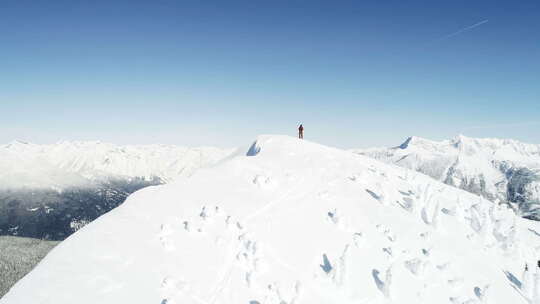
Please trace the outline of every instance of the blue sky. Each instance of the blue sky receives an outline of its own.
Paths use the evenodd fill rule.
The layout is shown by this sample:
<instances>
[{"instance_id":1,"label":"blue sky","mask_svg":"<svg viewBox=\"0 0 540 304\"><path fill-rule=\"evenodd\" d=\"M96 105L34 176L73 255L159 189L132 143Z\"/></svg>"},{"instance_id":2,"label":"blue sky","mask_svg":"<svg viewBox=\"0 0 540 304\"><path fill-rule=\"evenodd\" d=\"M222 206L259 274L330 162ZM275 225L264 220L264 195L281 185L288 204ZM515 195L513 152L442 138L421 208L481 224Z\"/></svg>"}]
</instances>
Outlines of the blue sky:
<instances>
[{"instance_id":1,"label":"blue sky","mask_svg":"<svg viewBox=\"0 0 540 304\"><path fill-rule=\"evenodd\" d=\"M17 139L40 143L48 143L63 140L99 140L117 143L167 143L191 146L198 145L234 146L246 144L260 133L295 134L297 123L304 122L307 139L344 148L397 145L410 134L439 140L461 134L480 137L509 137L540 144L540 2L536 1L146 1L46 1L2 0L0 7L0 143Z\"/></svg>"}]
</instances>

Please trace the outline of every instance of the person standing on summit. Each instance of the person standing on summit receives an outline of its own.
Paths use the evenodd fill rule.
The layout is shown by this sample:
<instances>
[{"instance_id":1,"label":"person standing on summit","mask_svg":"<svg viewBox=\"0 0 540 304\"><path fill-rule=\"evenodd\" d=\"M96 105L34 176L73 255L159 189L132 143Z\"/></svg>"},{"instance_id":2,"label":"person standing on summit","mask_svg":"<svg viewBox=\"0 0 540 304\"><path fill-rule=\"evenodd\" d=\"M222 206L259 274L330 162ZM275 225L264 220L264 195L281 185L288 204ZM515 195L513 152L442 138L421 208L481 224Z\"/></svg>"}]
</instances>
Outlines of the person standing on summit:
<instances>
[{"instance_id":1,"label":"person standing on summit","mask_svg":"<svg viewBox=\"0 0 540 304\"><path fill-rule=\"evenodd\" d=\"M303 134L304 128L302 124L301 123L298 129L299 133L299 138L302 139L303 139Z\"/></svg>"}]
</instances>

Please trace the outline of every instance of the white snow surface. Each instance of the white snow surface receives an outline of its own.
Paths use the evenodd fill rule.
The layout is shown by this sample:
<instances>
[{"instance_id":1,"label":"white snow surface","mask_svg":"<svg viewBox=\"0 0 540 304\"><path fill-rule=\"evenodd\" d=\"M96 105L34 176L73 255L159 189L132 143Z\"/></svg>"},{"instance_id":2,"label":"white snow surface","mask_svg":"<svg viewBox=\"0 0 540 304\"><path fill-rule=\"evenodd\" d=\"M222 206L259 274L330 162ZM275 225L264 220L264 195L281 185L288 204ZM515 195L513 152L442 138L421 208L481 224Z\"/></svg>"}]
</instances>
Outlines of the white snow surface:
<instances>
[{"instance_id":1,"label":"white snow surface","mask_svg":"<svg viewBox=\"0 0 540 304\"><path fill-rule=\"evenodd\" d=\"M425 175L359 155L286 136L260 136L246 154L239 154L211 168L199 170L190 178L159 186L145 188L131 195L125 203L81 229L56 247L33 271L20 281L0 300L1 304L38 303L42 304L125 303L269 304L332 303L458 303L535 303L534 277L540 278L534 260L538 257L540 242L540 223L519 218L511 210L459 189L445 185ZM530 263L529 275L522 275L526 261Z\"/></svg>"},{"instance_id":2,"label":"white snow surface","mask_svg":"<svg viewBox=\"0 0 540 304\"><path fill-rule=\"evenodd\" d=\"M83 186L96 181L106 180L112 177L151 179L158 176L162 181L168 182L180 176L190 176L196 170L201 167L214 164L231 154L234 150L208 147L194 148L188 148L170 145L131 145L123 146L93 141L60 142L56 144L42 145L15 141L8 144L0 145L0 188L49 188L60 189L70 186Z\"/></svg>"},{"instance_id":3,"label":"white snow surface","mask_svg":"<svg viewBox=\"0 0 540 304\"><path fill-rule=\"evenodd\" d=\"M411 137L401 145L393 148L377 148L353 150L353 152L375 158L384 162L393 164L424 173L438 180L454 186L474 192L494 201L507 201L509 177L506 173L511 169L526 168L532 172L540 175L540 145L523 143L512 139L472 138L460 135L452 139L440 141L433 141L417 137ZM525 194L529 200L536 201L540 196L540 182L533 182L525 186Z\"/></svg>"}]
</instances>

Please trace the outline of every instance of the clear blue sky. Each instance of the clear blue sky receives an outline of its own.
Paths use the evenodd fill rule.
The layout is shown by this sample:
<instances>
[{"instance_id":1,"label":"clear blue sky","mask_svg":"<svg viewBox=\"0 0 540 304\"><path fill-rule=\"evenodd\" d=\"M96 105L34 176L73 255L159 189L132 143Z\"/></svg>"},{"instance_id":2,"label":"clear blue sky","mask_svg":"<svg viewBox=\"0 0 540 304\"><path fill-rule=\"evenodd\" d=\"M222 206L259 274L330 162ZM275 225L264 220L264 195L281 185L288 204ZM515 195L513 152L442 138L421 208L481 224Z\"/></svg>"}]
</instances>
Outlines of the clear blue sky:
<instances>
[{"instance_id":1,"label":"clear blue sky","mask_svg":"<svg viewBox=\"0 0 540 304\"><path fill-rule=\"evenodd\" d=\"M298 122L305 123L307 139L345 148L396 145L412 134L439 140L460 134L482 137L509 137L540 144L540 1L145 1L47 1L1 0L0 8L0 143L17 139L41 143L80 139L94 139L118 143L166 143L192 146L199 145L235 146L245 144L261 133L295 134Z\"/></svg>"}]
</instances>

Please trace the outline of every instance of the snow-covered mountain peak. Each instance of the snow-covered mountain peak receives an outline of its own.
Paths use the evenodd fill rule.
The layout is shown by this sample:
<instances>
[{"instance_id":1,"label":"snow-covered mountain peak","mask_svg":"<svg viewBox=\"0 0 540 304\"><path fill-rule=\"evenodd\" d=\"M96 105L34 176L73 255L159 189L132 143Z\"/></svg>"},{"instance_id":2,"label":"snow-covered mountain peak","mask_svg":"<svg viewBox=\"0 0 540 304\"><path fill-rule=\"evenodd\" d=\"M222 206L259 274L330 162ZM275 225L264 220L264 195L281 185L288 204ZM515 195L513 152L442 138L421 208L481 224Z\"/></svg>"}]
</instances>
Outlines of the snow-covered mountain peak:
<instances>
[{"instance_id":1,"label":"snow-covered mountain peak","mask_svg":"<svg viewBox=\"0 0 540 304\"><path fill-rule=\"evenodd\" d=\"M435 141L413 136L407 139L404 143L399 146L402 149L414 149L415 152L421 150L427 153L434 152L441 152L447 154L452 154L461 153L467 155L479 154L488 155L492 155L496 158L503 158L507 160L515 160L519 162L527 161L531 159L535 162L540 159L540 145L523 143L516 140L510 139L484 138L474 138L461 135L459 135L449 140Z\"/></svg>"},{"instance_id":2,"label":"snow-covered mountain peak","mask_svg":"<svg viewBox=\"0 0 540 304\"><path fill-rule=\"evenodd\" d=\"M343 151L308 141L300 141L294 137L283 135L259 135L246 153L247 156L265 156L270 155L274 157L278 156L286 158L293 156L309 154L312 156L327 152L327 150L331 150L335 153L336 151L343 152Z\"/></svg>"},{"instance_id":3,"label":"snow-covered mountain peak","mask_svg":"<svg viewBox=\"0 0 540 304\"><path fill-rule=\"evenodd\" d=\"M527 216L540 205L540 174L540 145L522 143L518 141L509 139L481 138L473 138L460 135L452 139L440 141L434 141L413 137L406 140L404 144L394 148L382 148L359 150L352 150L356 153L369 156L385 162L394 164L424 173L438 180L480 195L497 202L508 202L517 204L521 211Z\"/></svg>"},{"instance_id":4,"label":"snow-covered mountain peak","mask_svg":"<svg viewBox=\"0 0 540 304\"><path fill-rule=\"evenodd\" d=\"M166 185L146 188L131 195L125 203L78 231L57 247L1 300L1 304L28 303L54 304L89 303L223 303L277 304L328 303L516 303L530 297L522 272L528 259L538 255L540 224L517 217L506 206L498 206L473 194L445 185L424 175L348 152L285 136L260 136L249 148L216 166L197 171L190 179L181 179Z\"/></svg>"},{"instance_id":5,"label":"snow-covered mountain peak","mask_svg":"<svg viewBox=\"0 0 540 304\"><path fill-rule=\"evenodd\" d=\"M20 140L14 140L9 143L7 144L10 145L26 145L30 144L30 143Z\"/></svg>"},{"instance_id":6,"label":"snow-covered mountain peak","mask_svg":"<svg viewBox=\"0 0 540 304\"><path fill-rule=\"evenodd\" d=\"M18 140L14 140L8 143L9 144L0 145L0 149L4 149L14 151L21 151L31 149L35 149L36 145L26 142Z\"/></svg>"},{"instance_id":7,"label":"snow-covered mountain peak","mask_svg":"<svg viewBox=\"0 0 540 304\"><path fill-rule=\"evenodd\" d=\"M440 144L440 143L433 141L420 137L415 136L411 136L406 139L402 144L396 147L396 148L403 149L437 149L437 148Z\"/></svg>"},{"instance_id":8,"label":"snow-covered mountain peak","mask_svg":"<svg viewBox=\"0 0 540 304\"><path fill-rule=\"evenodd\" d=\"M140 178L149 179L158 178L164 181L170 181L179 176L189 176L198 168L215 163L233 152L233 149L221 149L208 147L200 148L190 148L168 145L128 145L122 146L96 141L62 141L55 144L45 145L40 145L15 141L0 147L0 187L5 188L35 187L46 188L61 188L73 185L72 178L62 180L62 176L79 176L79 180L86 180L90 182L113 178ZM46 175L56 176L49 180Z\"/></svg>"}]
</instances>

